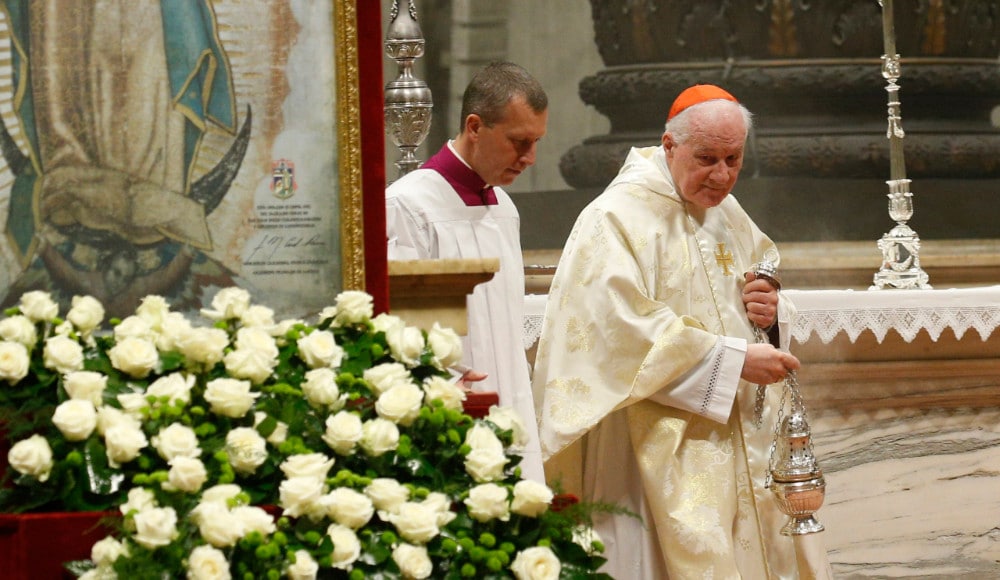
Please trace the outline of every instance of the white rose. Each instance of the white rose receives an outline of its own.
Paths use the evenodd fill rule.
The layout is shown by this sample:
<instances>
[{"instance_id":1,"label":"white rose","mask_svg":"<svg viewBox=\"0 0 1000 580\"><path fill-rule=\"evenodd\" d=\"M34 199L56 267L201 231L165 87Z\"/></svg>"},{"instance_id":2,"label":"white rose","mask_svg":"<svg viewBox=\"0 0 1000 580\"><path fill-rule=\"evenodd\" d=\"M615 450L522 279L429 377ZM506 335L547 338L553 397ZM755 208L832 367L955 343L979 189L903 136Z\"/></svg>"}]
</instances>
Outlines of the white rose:
<instances>
[{"instance_id":1,"label":"white rose","mask_svg":"<svg viewBox=\"0 0 1000 580\"><path fill-rule=\"evenodd\" d=\"M181 456L177 456L169 462L170 468L168 475L168 479L163 488L171 491L178 490L188 493L195 493L201 489L208 477L207 471L202 461L197 458Z\"/></svg>"},{"instance_id":2,"label":"white rose","mask_svg":"<svg viewBox=\"0 0 1000 580\"><path fill-rule=\"evenodd\" d=\"M316 578L319 570L318 564L306 550L297 550L294 554L295 562L287 568L287 574L290 580L311 580Z\"/></svg>"},{"instance_id":3,"label":"white rose","mask_svg":"<svg viewBox=\"0 0 1000 580\"><path fill-rule=\"evenodd\" d=\"M251 392L251 385L250 381L227 378L217 378L207 383L204 396L214 413L233 418L240 418L246 415L260 394Z\"/></svg>"},{"instance_id":4,"label":"white rose","mask_svg":"<svg viewBox=\"0 0 1000 580\"><path fill-rule=\"evenodd\" d=\"M335 522L356 530L367 524L374 514L374 507L371 500L364 494L349 488L341 488L333 489L323 501L327 506L327 513Z\"/></svg>"},{"instance_id":5,"label":"white rose","mask_svg":"<svg viewBox=\"0 0 1000 580\"><path fill-rule=\"evenodd\" d=\"M379 395L389 390L398 385L411 382L411 376L408 369L400 363L384 363L365 370L363 374L364 380L370 384L374 394Z\"/></svg>"},{"instance_id":6,"label":"white rose","mask_svg":"<svg viewBox=\"0 0 1000 580\"><path fill-rule=\"evenodd\" d=\"M344 570L349 570L354 562L359 558L361 551L361 547L359 539L353 530L345 526L338 524L331 524L327 530L327 535L331 538L334 548L331 556L333 568Z\"/></svg>"},{"instance_id":7,"label":"white rose","mask_svg":"<svg viewBox=\"0 0 1000 580\"><path fill-rule=\"evenodd\" d=\"M387 334L394 329L405 326L405 322L400 317L386 313L382 313L374 317L371 321L376 332L382 332Z\"/></svg>"},{"instance_id":8,"label":"white rose","mask_svg":"<svg viewBox=\"0 0 1000 580\"><path fill-rule=\"evenodd\" d=\"M421 580L429 577L433 571L433 565L431 560L425 547L421 546L415 546L405 543L401 543L393 549L392 556L393 561L398 565L402 574L408 579Z\"/></svg>"},{"instance_id":9,"label":"white rose","mask_svg":"<svg viewBox=\"0 0 1000 580\"><path fill-rule=\"evenodd\" d=\"M372 501L375 507L382 512L390 513L396 511L398 507L409 499L410 492L408 488L392 478L375 478L365 489L365 493Z\"/></svg>"},{"instance_id":10,"label":"white rose","mask_svg":"<svg viewBox=\"0 0 1000 580\"><path fill-rule=\"evenodd\" d=\"M323 367L336 368L340 365L344 355L343 349L336 344L334 334L327 330L317 330L297 340L298 356L312 368L318 368Z\"/></svg>"},{"instance_id":11,"label":"white rose","mask_svg":"<svg viewBox=\"0 0 1000 580\"><path fill-rule=\"evenodd\" d=\"M175 511L172 507L158 508L153 507L139 512L134 516L134 523L136 530L134 540L142 546L150 550L154 550L167 545L176 538L178 534L176 526L177 522L177 516Z\"/></svg>"},{"instance_id":12,"label":"white rose","mask_svg":"<svg viewBox=\"0 0 1000 580\"><path fill-rule=\"evenodd\" d=\"M267 442L277 446L284 442L287 438L288 432L288 425L285 423L280 421L276 421L276 425L273 431L266 438ZM265 412L257 411L254 415L254 427L259 429L259 426L268 416Z\"/></svg>"},{"instance_id":13,"label":"white rose","mask_svg":"<svg viewBox=\"0 0 1000 580\"><path fill-rule=\"evenodd\" d=\"M177 457L198 458L201 453L197 436L192 428L179 423L173 423L162 429L151 438L151 443L161 457L168 462Z\"/></svg>"},{"instance_id":14,"label":"white rose","mask_svg":"<svg viewBox=\"0 0 1000 580\"><path fill-rule=\"evenodd\" d=\"M241 288L235 287L229 287L221 290L214 296L211 303L212 309L202 309L201 314L207 318L218 320L240 319L250 306L251 298L250 293Z\"/></svg>"},{"instance_id":15,"label":"white rose","mask_svg":"<svg viewBox=\"0 0 1000 580\"><path fill-rule=\"evenodd\" d=\"M22 295L19 302L19 308L22 314L35 322L48 322L55 318L58 314L59 308L57 303L53 301L49 293L42 291L29 291Z\"/></svg>"},{"instance_id":16,"label":"white rose","mask_svg":"<svg viewBox=\"0 0 1000 580\"><path fill-rule=\"evenodd\" d=\"M103 402L103 393L107 385L108 377L101 373L90 371L76 371L66 374L63 381L63 386L66 391L68 396L72 399L88 400L96 407L100 407Z\"/></svg>"},{"instance_id":17,"label":"white rose","mask_svg":"<svg viewBox=\"0 0 1000 580\"><path fill-rule=\"evenodd\" d=\"M412 425L413 421L418 417L423 401L424 392L420 387L412 383L405 383L397 386L381 394L376 401L375 410L379 416L405 427Z\"/></svg>"},{"instance_id":18,"label":"white rose","mask_svg":"<svg viewBox=\"0 0 1000 580\"><path fill-rule=\"evenodd\" d=\"M198 526L200 535L209 543L218 548L232 547L241 538L245 535L246 531L243 522L234 516L224 504L216 502L199 504L196 508L197 512L196 522Z\"/></svg>"},{"instance_id":19,"label":"white rose","mask_svg":"<svg viewBox=\"0 0 1000 580\"><path fill-rule=\"evenodd\" d=\"M237 506L231 510L232 515L241 521L246 533L254 532L255 531L266 536L275 532L276 528L273 517L267 512L259 507L249 506Z\"/></svg>"},{"instance_id":20,"label":"white rose","mask_svg":"<svg viewBox=\"0 0 1000 580\"><path fill-rule=\"evenodd\" d=\"M449 367L462 359L462 344L460 336L451 328L442 328L436 321L432 328L428 333L427 341L433 353L435 362L437 367L443 369Z\"/></svg>"},{"instance_id":21,"label":"white rose","mask_svg":"<svg viewBox=\"0 0 1000 580\"><path fill-rule=\"evenodd\" d=\"M244 474L252 474L267 458L266 442L253 427L241 427L230 430L226 437L226 449L229 458L229 462L237 472Z\"/></svg>"},{"instance_id":22,"label":"white rose","mask_svg":"<svg viewBox=\"0 0 1000 580\"><path fill-rule=\"evenodd\" d=\"M159 354L154 343L149 340L135 337L129 337L116 343L108 352L111 363L115 368L135 378L143 378L156 368L160 361Z\"/></svg>"},{"instance_id":23,"label":"white rose","mask_svg":"<svg viewBox=\"0 0 1000 580\"><path fill-rule=\"evenodd\" d=\"M25 316L21 315L15 315L10 317L0 320L0 337L4 340L19 343L23 345L27 348L33 348L37 340L37 330L35 324Z\"/></svg>"},{"instance_id":24,"label":"white rose","mask_svg":"<svg viewBox=\"0 0 1000 580\"><path fill-rule=\"evenodd\" d=\"M97 299L91 296L73 296L71 303L71 308L67 314L67 320L73 324L79 331L86 334L97 328L103 320L105 313L103 306Z\"/></svg>"},{"instance_id":25,"label":"white rose","mask_svg":"<svg viewBox=\"0 0 1000 580\"><path fill-rule=\"evenodd\" d=\"M395 450L399 442L399 431L397 426L390 421L379 418L375 418L364 423L362 427L362 437L359 444L363 450L371 456L376 457L380 456L389 451Z\"/></svg>"},{"instance_id":26,"label":"white rose","mask_svg":"<svg viewBox=\"0 0 1000 580\"><path fill-rule=\"evenodd\" d=\"M287 458L280 466L280 468L287 478L298 477L313 477L322 480L326 478L329 471L334 464L334 460L321 453L305 454L293 455Z\"/></svg>"},{"instance_id":27,"label":"white rose","mask_svg":"<svg viewBox=\"0 0 1000 580\"><path fill-rule=\"evenodd\" d=\"M116 341L122 341L128 338L136 338L146 340L152 340L155 334L147 320L133 315L124 319L114 327L114 336Z\"/></svg>"},{"instance_id":28,"label":"white rose","mask_svg":"<svg viewBox=\"0 0 1000 580\"><path fill-rule=\"evenodd\" d=\"M440 400L445 408L448 409L461 411L466 397L465 391L459 387L453 382L442 377L436 375L427 378L424 382L423 386L425 393L426 401Z\"/></svg>"},{"instance_id":29,"label":"white rose","mask_svg":"<svg viewBox=\"0 0 1000 580\"><path fill-rule=\"evenodd\" d=\"M270 329L270 334L284 344L288 337L288 333L295 327L301 325L305 326L305 321L298 319L287 319L279 322Z\"/></svg>"},{"instance_id":30,"label":"white rose","mask_svg":"<svg viewBox=\"0 0 1000 580\"><path fill-rule=\"evenodd\" d=\"M225 349L229 344L229 335L222 329L211 327L189 327L175 339L177 349L190 361L210 367L223 360Z\"/></svg>"},{"instance_id":31,"label":"white rose","mask_svg":"<svg viewBox=\"0 0 1000 580\"><path fill-rule=\"evenodd\" d=\"M97 423L96 430L99 435L104 436L108 429L120 423L124 422L135 428L140 428L140 422L135 418L114 407L103 405L97 409Z\"/></svg>"},{"instance_id":32,"label":"white rose","mask_svg":"<svg viewBox=\"0 0 1000 580\"><path fill-rule=\"evenodd\" d=\"M227 504L229 500L242 493L242 489L237 484L217 484L202 492L202 503L220 503Z\"/></svg>"},{"instance_id":33,"label":"white rose","mask_svg":"<svg viewBox=\"0 0 1000 580\"><path fill-rule=\"evenodd\" d=\"M88 400L70 399L60 404L55 410L52 417L52 422L68 441L82 441L92 434L97 425L97 412L95 406Z\"/></svg>"},{"instance_id":34,"label":"white rose","mask_svg":"<svg viewBox=\"0 0 1000 580\"><path fill-rule=\"evenodd\" d=\"M112 467L116 467L134 460L142 449L148 445L148 441L142 430L130 422L120 422L106 429L104 435L106 450L109 462Z\"/></svg>"},{"instance_id":35,"label":"white rose","mask_svg":"<svg viewBox=\"0 0 1000 580\"><path fill-rule=\"evenodd\" d=\"M480 522L487 522L494 519L505 521L509 519L510 513L507 488L493 483L488 483L474 486L469 492L469 496L463 501L469 510L470 516Z\"/></svg>"},{"instance_id":36,"label":"white rose","mask_svg":"<svg viewBox=\"0 0 1000 580\"><path fill-rule=\"evenodd\" d=\"M121 393L116 398L124 412L136 420L142 420L143 416L142 411L149 407L149 403L144 393Z\"/></svg>"},{"instance_id":37,"label":"white rose","mask_svg":"<svg viewBox=\"0 0 1000 580\"><path fill-rule=\"evenodd\" d=\"M326 430L322 438L334 451L342 455L348 455L353 453L355 446L360 440L362 436L362 420L357 414L346 411L341 411L336 414L327 417L325 424Z\"/></svg>"},{"instance_id":38,"label":"white rose","mask_svg":"<svg viewBox=\"0 0 1000 580\"><path fill-rule=\"evenodd\" d=\"M419 544L426 544L440 533L437 523L437 514L433 508L422 503L406 502L399 506L397 510L388 516L389 522L393 524L403 539Z\"/></svg>"},{"instance_id":39,"label":"white rose","mask_svg":"<svg viewBox=\"0 0 1000 580\"><path fill-rule=\"evenodd\" d=\"M284 509L284 514L290 517L298 517L304 515L315 515L320 507L320 500L324 491L325 481L312 477L295 477L282 481L279 487L279 505Z\"/></svg>"},{"instance_id":40,"label":"white rose","mask_svg":"<svg viewBox=\"0 0 1000 580\"><path fill-rule=\"evenodd\" d=\"M244 328L259 328L264 330L270 332L275 325L274 316L274 312L272 309L262 305L251 305L243 314L240 319Z\"/></svg>"},{"instance_id":41,"label":"white rose","mask_svg":"<svg viewBox=\"0 0 1000 580\"><path fill-rule=\"evenodd\" d=\"M419 359L425 347L425 340L422 332L420 328L409 326L392 329L386 333L386 339L393 357L397 360L409 366L413 366L419 363Z\"/></svg>"},{"instance_id":42,"label":"white rose","mask_svg":"<svg viewBox=\"0 0 1000 580\"><path fill-rule=\"evenodd\" d=\"M561 570L561 563L554 553L547 547L541 547L535 546L519 552L511 564L510 568L518 580L558 580Z\"/></svg>"},{"instance_id":43,"label":"white rose","mask_svg":"<svg viewBox=\"0 0 1000 580\"><path fill-rule=\"evenodd\" d=\"M554 494L545 484L531 480L522 480L515 484L513 491L514 496L511 505L511 511L517 514L530 517L537 517L546 511L553 500Z\"/></svg>"},{"instance_id":44,"label":"white rose","mask_svg":"<svg viewBox=\"0 0 1000 580\"><path fill-rule=\"evenodd\" d=\"M420 503L433 511L436 515L437 524L439 528L445 526L456 518L457 514L452 511L452 501L448 496L440 492L432 492Z\"/></svg>"},{"instance_id":45,"label":"white rose","mask_svg":"<svg viewBox=\"0 0 1000 580\"><path fill-rule=\"evenodd\" d=\"M11 384L15 384L26 376L30 368L30 359L27 348L23 344L6 340L0 343L0 379L6 380Z\"/></svg>"},{"instance_id":46,"label":"white rose","mask_svg":"<svg viewBox=\"0 0 1000 580\"><path fill-rule=\"evenodd\" d=\"M477 482L486 482L498 480L504 478L504 469L509 459L504 453L486 449L472 451L465 457L465 467L468 474Z\"/></svg>"},{"instance_id":47,"label":"white rose","mask_svg":"<svg viewBox=\"0 0 1000 580\"><path fill-rule=\"evenodd\" d=\"M237 378L248 378L258 385L270 377L274 368L278 363L279 351L274 339L264 330L256 328L241 328L236 335L236 349L227 354L224 358L224 364L231 375Z\"/></svg>"},{"instance_id":48,"label":"white rose","mask_svg":"<svg viewBox=\"0 0 1000 580\"><path fill-rule=\"evenodd\" d=\"M52 369L64 374L83 369L84 361L83 347L68 336L52 336L46 340L43 352L43 361L46 368Z\"/></svg>"},{"instance_id":49,"label":"white rose","mask_svg":"<svg viewBox=\"0 0 1000 580\"><path fill-rule=\"evenodd\" d=\"M200 545L192 550L188 558L187 571L187 579L192 580L231 580L230 564L223 552L209 545Z\"/></svg>"},{"instance_id":50,"label":"white rose","mask_svg":"<svg viewBox=\"0 0 1000 580\"><path fill-rule=\"evenodd\" d=\"M504 431L512 431L512 446L518 448L523 448L529 443L529 435L521 418L513 408L493 405L489 408L489 413L486 420L494 424Z\"/></svg>"},{"instance_id":51,"label":"white rose","mask_svg":"<svg viewBox=\"0 0 1000 580\"><path fill-rule=\"evenodd\" d=\"M14 444L8 453L8 462L11 467L22 474L31 476L41 482L47 481L54 465L52 450L48 442L43 436L36 434Z\"/></svg>"},{"instance_id":52,"label":"white rose","mask_svg":"<svg viewBox=\"0 0 1000 580\"><path fill-rule=\"evenodd\" d=\"M586 525L579 525L572 530L572 541L583 548L586 553L592 556L603 551L603 542L598 532L591 527Z\"/></svg>"},{"instance_id":53,"label":"white rose","mask_svg":"<svg viewBox=\"0 0 1000 580\"><path fill-rule=\"evenodd\" d=\"M336 308L335 325L342 326L363 322L371 318L373 314L373 301L371 296L365 292L361 291L343 291L336 298Z\"/></svg>"},{"instance_id":54,"label":"white rose","mask_svg":"<svg viewBox=\"0 0 1000 580\"><path fill-rule=\"evenodd\" d=\"M154 295L148 295L140 301L139 307L137 307L135 315L147 322L150 328L157 332L162 330L163 324L165 320L170 314L170 309L168 303L162 296Z\"/></svg>"},{"instance_id":55,"label":"white rose","mask_svg":"<svg viewBox=\"0 0 1000 580\"><path fill-rule=\"evenodd\" d=\"M164 352L181 351L180 345L193 329L191 323L182 313L176 312L167 312L163 319L158 333L155 338L158 349Z\"/></svg>"},{"instance_id":56,"label":"white rose","mask_svg":"<svg viewBox=\"0 0 1000 580\"><path fill-rule=\"evenodd\" d=\"M472 428L467 431L465 441L473 451L489 451L497 453L503 453L504 449L503 444L491 428L482 423L478 422Z\"/></svg>"},{"instance_id":57,"label":"white rose","mask_svg":"<svg viewBox=\"0 0 1000 580\"><path fill-rule=\"evenodd\" d=\"M128 516L132 512L138 513L152 508L157 507L155 496L150 490L140 487L134 487L129 490L127 496L127 501L118 507L123 516Z\"/></svg>"},{"instance_id":58,"label":"white rose","mask_svg":"<svg viewBox=\"0 0 1000 580\"><path fill-rule=\"evenodd\" d=\"M278 362L276 357L270 358L265 354L259 351L248 349L237 349L226 354L223 360L225 367L231 377L242 379L247 379L256 384L261 384L269 378Z\"/></svg>"},{"instance_id":59,"label":"white rose","mask_svg":"<svg viewBox=\"0 0 1000 580\"><path fill-rule=\"evenodd\" d=\"M175 372L157 379L146 388L146 395L161 398L166 398L169 404L175 404L187 405L191 399L191 391L195 384L195 376L179 372Z\"/></svg>"},{"instance_id":60,"label":"white rose","mask_svg":"<svg viewBox=\"0 0 1000 580\"><path fill-rule=\"evenodd\" d=\"M129 555L129 550L125 545L112 536L107 536L94 544L91 549L91 560L98 566L109 567L120 557Z\"/></svg>"},{"instance_id":61,"label":"white rose","mask_svg":"<svg viewBox=\"0 0 1000 580\"><path fill-rule=\"evenodd\" d=\"M305 380L301 383L301 388L307 401L316 406L329 407L335 410L342 408L346 398L341 396L339 389L336 384L336 374L331 368L316 368L305 373Z\"/></svg>"}]
</instances>

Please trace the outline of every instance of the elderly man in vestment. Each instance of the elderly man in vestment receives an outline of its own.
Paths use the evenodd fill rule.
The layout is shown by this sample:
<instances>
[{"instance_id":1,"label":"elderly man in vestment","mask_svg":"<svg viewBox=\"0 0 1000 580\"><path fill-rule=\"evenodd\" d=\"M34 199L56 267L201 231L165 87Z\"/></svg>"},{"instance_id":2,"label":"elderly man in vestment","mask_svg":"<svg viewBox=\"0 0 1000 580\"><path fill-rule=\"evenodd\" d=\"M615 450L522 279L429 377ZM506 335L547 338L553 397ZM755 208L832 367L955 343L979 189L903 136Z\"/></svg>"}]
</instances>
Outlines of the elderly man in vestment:
<instances>
[{"instance_id":1,"label":"elderly man in vestment","mask_svg":"<svg viewBox=\"0 0 1000 580\"><path fill-rule=\"evenodd\" d=\"M596 518L596 528L606 544L607 572L620 579L799 578L792 539L779 533L786 520L765 482L781 389L756 387L782 381L800 362L787 351L787 323L794 311L772 282L751 272L759 261L780 261L775 245L762 233L730 193L740 172L751 115L733 96L717 86L698 85L683 92L671 108L660 146L631 149L617 177L579 216L567 242L551 286L535 367L534 384L543 454L547 459L575 444L583 445L583 499L615 502L642 516L612 515ZM785 350L756 340L754 326L765 330L778 323Z\"/></svg>"},{"instance_id":2,"label":"elderly man in vestment","mask_svg":"<svg viewBox=\"0 0 1000 580\"><path fill-rule=\"evenodd\" d=\"M478 285L468 300L468 336L463 339L463 364L475 372L464 374L465 381L476 380L473 389L497 392L500 404L515 409L529 438L520 450L522 475L544 483L529 371L523 340L524 277L518 211L507 193L498 186L509 185L535 161L536 143L546 132L548 98L538 81L517 64L502 62L489 65L475 75L463 95L460 134L421 166L393 183L386 191L388 254L390 260L499 257L500 269L491 281Z\"/></svg>"}]
</instances>

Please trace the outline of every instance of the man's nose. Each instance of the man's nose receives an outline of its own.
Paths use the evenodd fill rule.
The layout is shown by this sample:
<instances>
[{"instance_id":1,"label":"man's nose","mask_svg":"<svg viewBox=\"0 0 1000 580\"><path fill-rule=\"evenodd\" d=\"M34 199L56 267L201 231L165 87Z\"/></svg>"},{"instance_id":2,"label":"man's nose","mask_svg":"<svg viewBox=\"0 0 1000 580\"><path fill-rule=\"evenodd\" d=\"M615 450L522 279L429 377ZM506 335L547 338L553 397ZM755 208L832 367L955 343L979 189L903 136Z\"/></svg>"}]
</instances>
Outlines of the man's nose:
<instances>
[{"instance_id":1,"label":"man's nose","mask_svg":"<svg viewBox=\"0 0 1000 580\"><path fill-rule=\"evenodd\" d=\"M537 145L536 143L531 143L522 153L519 159L523 163L528 166L532 166L535 162Z\"/></svg>"}]
</instances>

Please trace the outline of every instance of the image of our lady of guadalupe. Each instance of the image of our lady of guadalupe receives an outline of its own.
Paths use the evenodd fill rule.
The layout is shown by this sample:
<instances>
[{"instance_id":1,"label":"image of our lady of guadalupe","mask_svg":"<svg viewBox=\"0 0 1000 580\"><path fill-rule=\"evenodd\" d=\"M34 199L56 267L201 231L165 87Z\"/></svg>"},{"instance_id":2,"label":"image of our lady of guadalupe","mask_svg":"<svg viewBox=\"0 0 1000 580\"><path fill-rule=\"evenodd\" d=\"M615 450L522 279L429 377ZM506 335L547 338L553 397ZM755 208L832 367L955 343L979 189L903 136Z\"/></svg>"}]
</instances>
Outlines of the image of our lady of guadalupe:
<instances>
[{"instance_id":1,"label":"image of our lady of guadalupe","mask_svg":"<svg viewBox=\"0 0 1000 580\"><path fill-rule=\"evenodd\" d=\"M200 307L203 289L239 285L232 272L206 255L213 245L206 219L227 193L245 155L251 127L249 107L240 126L230 67L209 1L154 1L2 0L11 61L9 101L14 109L0 128L0 150L13 177L5 232L24 269L7 289L4 306L15 304L24 291L47 290L65 307L74 295L89 294L102 301L110 316L128 315L147 294L162 295L179 310ZM203 154L203 138L210 126L231 134L231 146L213 157Z\"/></svg>"}]
</instances>

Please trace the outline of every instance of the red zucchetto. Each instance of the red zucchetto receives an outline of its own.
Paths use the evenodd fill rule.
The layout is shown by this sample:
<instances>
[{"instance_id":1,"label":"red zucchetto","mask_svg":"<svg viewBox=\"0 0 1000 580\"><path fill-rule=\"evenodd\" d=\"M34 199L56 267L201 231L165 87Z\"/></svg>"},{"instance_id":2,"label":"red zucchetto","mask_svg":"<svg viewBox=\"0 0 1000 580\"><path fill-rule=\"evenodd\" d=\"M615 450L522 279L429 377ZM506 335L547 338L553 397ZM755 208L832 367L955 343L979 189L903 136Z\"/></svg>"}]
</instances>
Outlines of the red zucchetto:
<instances>
[{"instance_id":1,"label":"red zucchetto","mask_svg":"<svg viewBox=\"0 0 1000 580\"><path fill-rule=\"evenodd\" d=\"M668 121L689 107L711 100L722 99L738 103L738 100L732 95L723 89L717 86L708 84L701 84L692 86L684 90L675 100L670 109L668 117Z\"/></svg>"}]
</instances>

